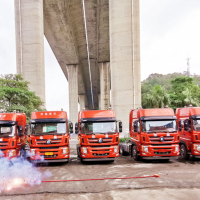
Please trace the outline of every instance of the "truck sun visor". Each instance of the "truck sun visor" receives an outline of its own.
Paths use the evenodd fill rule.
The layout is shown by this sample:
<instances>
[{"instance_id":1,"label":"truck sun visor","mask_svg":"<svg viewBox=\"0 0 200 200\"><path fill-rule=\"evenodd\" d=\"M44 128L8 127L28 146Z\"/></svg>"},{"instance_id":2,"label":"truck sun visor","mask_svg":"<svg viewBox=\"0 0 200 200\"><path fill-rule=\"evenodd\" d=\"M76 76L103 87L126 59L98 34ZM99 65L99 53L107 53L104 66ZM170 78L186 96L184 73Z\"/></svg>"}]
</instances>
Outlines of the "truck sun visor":
<instances>
[{"instance_id":1,"label":"truck sun visor","mask_svg":"<svg viewBox=\"0 0 200 200\"><path fill-rule=\"evenodd\" d=\"M34 123L49 123L53 122L58 123L62 123L63 121L63 123L67 121L65 118L49 118L47 119L31 119L31 121L29 122Z\"/></svg>"}]
</instances>

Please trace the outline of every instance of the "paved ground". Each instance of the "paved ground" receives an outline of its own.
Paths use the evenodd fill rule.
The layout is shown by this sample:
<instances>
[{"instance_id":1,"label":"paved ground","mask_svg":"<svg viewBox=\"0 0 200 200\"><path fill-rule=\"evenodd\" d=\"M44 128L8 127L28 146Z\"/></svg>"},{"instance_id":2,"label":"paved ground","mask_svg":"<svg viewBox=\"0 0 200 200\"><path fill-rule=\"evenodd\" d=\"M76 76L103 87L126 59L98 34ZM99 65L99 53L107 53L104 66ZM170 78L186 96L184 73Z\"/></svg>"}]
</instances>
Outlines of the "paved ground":
<instances>
[{"instance_id":1,"label":"paved ground","mask_svg":"<svg viewBox=\"0 0 200 200\"><path fill-rule=\"evenodd\" d=\"M131 157L121 156L116 159L114 163L90 163L82 164L76 157L75 145L77 141L73 139L70 146L72 157L70 163L50 164L47 166L41 166L37 168L41 171L51 170L52 175L49 179L57 180L60 179L77 179L92 178L115 177L138 176L159 174L160 178L133 179L125 180L109 180L97 181L54 183L43 183L40 185L31 187L27 186L17 190L14 189L8 192L2 192L0 196L0 200L3 199L49 199L47 200L56 199L134 199L180 199L200 199L200 169L200 159L190 160L185 162L178 160L172 159L168 162L160 161L145 161L135 162Z\"/></svg>"}]
</instances>

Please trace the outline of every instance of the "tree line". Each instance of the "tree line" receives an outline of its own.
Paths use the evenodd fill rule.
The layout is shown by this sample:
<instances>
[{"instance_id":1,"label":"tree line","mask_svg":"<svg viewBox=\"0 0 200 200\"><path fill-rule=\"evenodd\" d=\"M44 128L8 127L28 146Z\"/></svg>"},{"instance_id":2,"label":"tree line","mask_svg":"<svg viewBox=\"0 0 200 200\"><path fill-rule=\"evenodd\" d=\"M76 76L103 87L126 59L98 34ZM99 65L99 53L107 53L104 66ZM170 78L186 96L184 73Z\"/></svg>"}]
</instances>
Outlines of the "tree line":
<instances>
[{"instance_id":1,"label":"tree line","mask_svg":"<svg viewBox=\"0 0 200 200\"><path fill-rule=\"evenodd\" d=\"M25 113L27 117L27 121L30 121L31 114L35 109L40 110L42 110L43 103L39 97L33 92L29 91L28 84L30 83L26 81L25 82L21 74L8 74L6 75L1 75L0 78L0 111L1 113L12 112L16 109L16 112L20 112Z\"/></svg>"},{"instance_id":2,"label":"tree line","mask_svg":"<svg viewBox=\"0 0 200 200\"><path fill-rule=\"evenodd\" d=\"M145 108L161 108L166 106L167 105L172 108L175 109L178 107L182 107L187 106L191 104L194 106L200 106L200 76L196 75L190 76L192 77L185 76L181 73L176 73L164 75L155 73L150 75L149 76L149 77L143 81L142 82L141 90L142 92L142 107Z\"/></svg>"}]
</instances>

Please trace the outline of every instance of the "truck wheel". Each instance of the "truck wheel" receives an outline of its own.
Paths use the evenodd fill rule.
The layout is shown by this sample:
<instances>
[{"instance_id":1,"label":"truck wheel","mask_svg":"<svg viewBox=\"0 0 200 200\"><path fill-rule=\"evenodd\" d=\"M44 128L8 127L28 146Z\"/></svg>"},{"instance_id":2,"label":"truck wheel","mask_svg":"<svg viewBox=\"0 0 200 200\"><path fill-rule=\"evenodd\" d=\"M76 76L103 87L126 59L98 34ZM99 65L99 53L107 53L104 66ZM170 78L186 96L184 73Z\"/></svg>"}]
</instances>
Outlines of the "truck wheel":
<instances>
[{"instance_id":1,"label":"truck wheel","mask_svg":"<svg viewBox=\"0 0 200 200\"><path fill-rule=\"evenodd\" d=\"M132 156L135 161L136 161L140 160L140 156L138 155L137 146L136 145L132 145Z\"/></svg>"},{"instance_id":2,"label":"truck wheel","mask_svg":"<svg viewBox=\"0 0 200 200\"><path fill-rule=\"evenodd\" d=\"M119 149L119 153L124 156L125 155L122 145L120 145Z\"/></svg>"},{"instance_id":3,"label":"truck wheel","mask_svg":"<svg viewBox=\"0 0 200 200\"><path fill-rule=\"evenodd\" d=\"M186 147L184 144L181 144L180 149L180 157L185 160L188 160L189 159L189 155Z\"/></svg>"},{"instance_id":4,"label":"truck wheel","mask_svg":"<svg viewBox=\"0 0 200 200\"><path fill-rule=\"evenodd\" d=\"M26 153L25 149L21 149L20 152L20 157L21 159L25 159L26 157Z\"/></svg>"}]
</instances>

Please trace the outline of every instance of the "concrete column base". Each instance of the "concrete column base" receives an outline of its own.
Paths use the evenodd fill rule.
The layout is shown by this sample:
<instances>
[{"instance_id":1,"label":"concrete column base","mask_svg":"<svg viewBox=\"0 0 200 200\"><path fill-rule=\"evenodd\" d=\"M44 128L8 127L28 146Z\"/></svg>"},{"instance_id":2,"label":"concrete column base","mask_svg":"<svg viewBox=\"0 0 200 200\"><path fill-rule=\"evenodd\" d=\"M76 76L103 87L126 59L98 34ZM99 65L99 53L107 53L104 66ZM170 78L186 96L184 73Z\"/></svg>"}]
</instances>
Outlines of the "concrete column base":
<instances>
[{"instance_id":1,"label":"concrete column base","mask_svg":"<svg viewBox=\"0 0 200 200\"><path fill-rule=\"evenodd\" d=\"M79 95L79 99L80 109L80 111L82 111L84 107L85 110L85 95Z\"/></svg>"},{"instance_id":2,"label":"concrete column base","mask_svg":"<svg viewBox=\"0 0 200 200\"><path fill-rule=\"evenodd\" d=\"M73 124L74 126L78 119L78 65L67 65L68 74L69 92L69 119Z\"/></svg>"},{"instance_id":3,"label":"concrete column base","mask_svg":"<svg viewBox=\"0 0 200 200\"><path fill-rule=\"evenodd\" d=\"M22 75L26 81L30 82L29 86L30 90L36 93L41 99L45 104L45 80L44 57L44 34L43 11L43 0L14 0L15 8L15 12L16 46L16 61L17 73Z\"/></svg>"},{"instance_id":4,"label":"concrete column base","mask_svg":"<svg viewBox=\"0 0 200 200\"><path fill-rule=\"evenodd\" d=\"M99 97L100 105L100 109L103 110L107 110L110 106L110 62L106 62L102 63L104 62L100 63L99 62L100 79L100 99Z\"/></svg>"}]
</instances>

